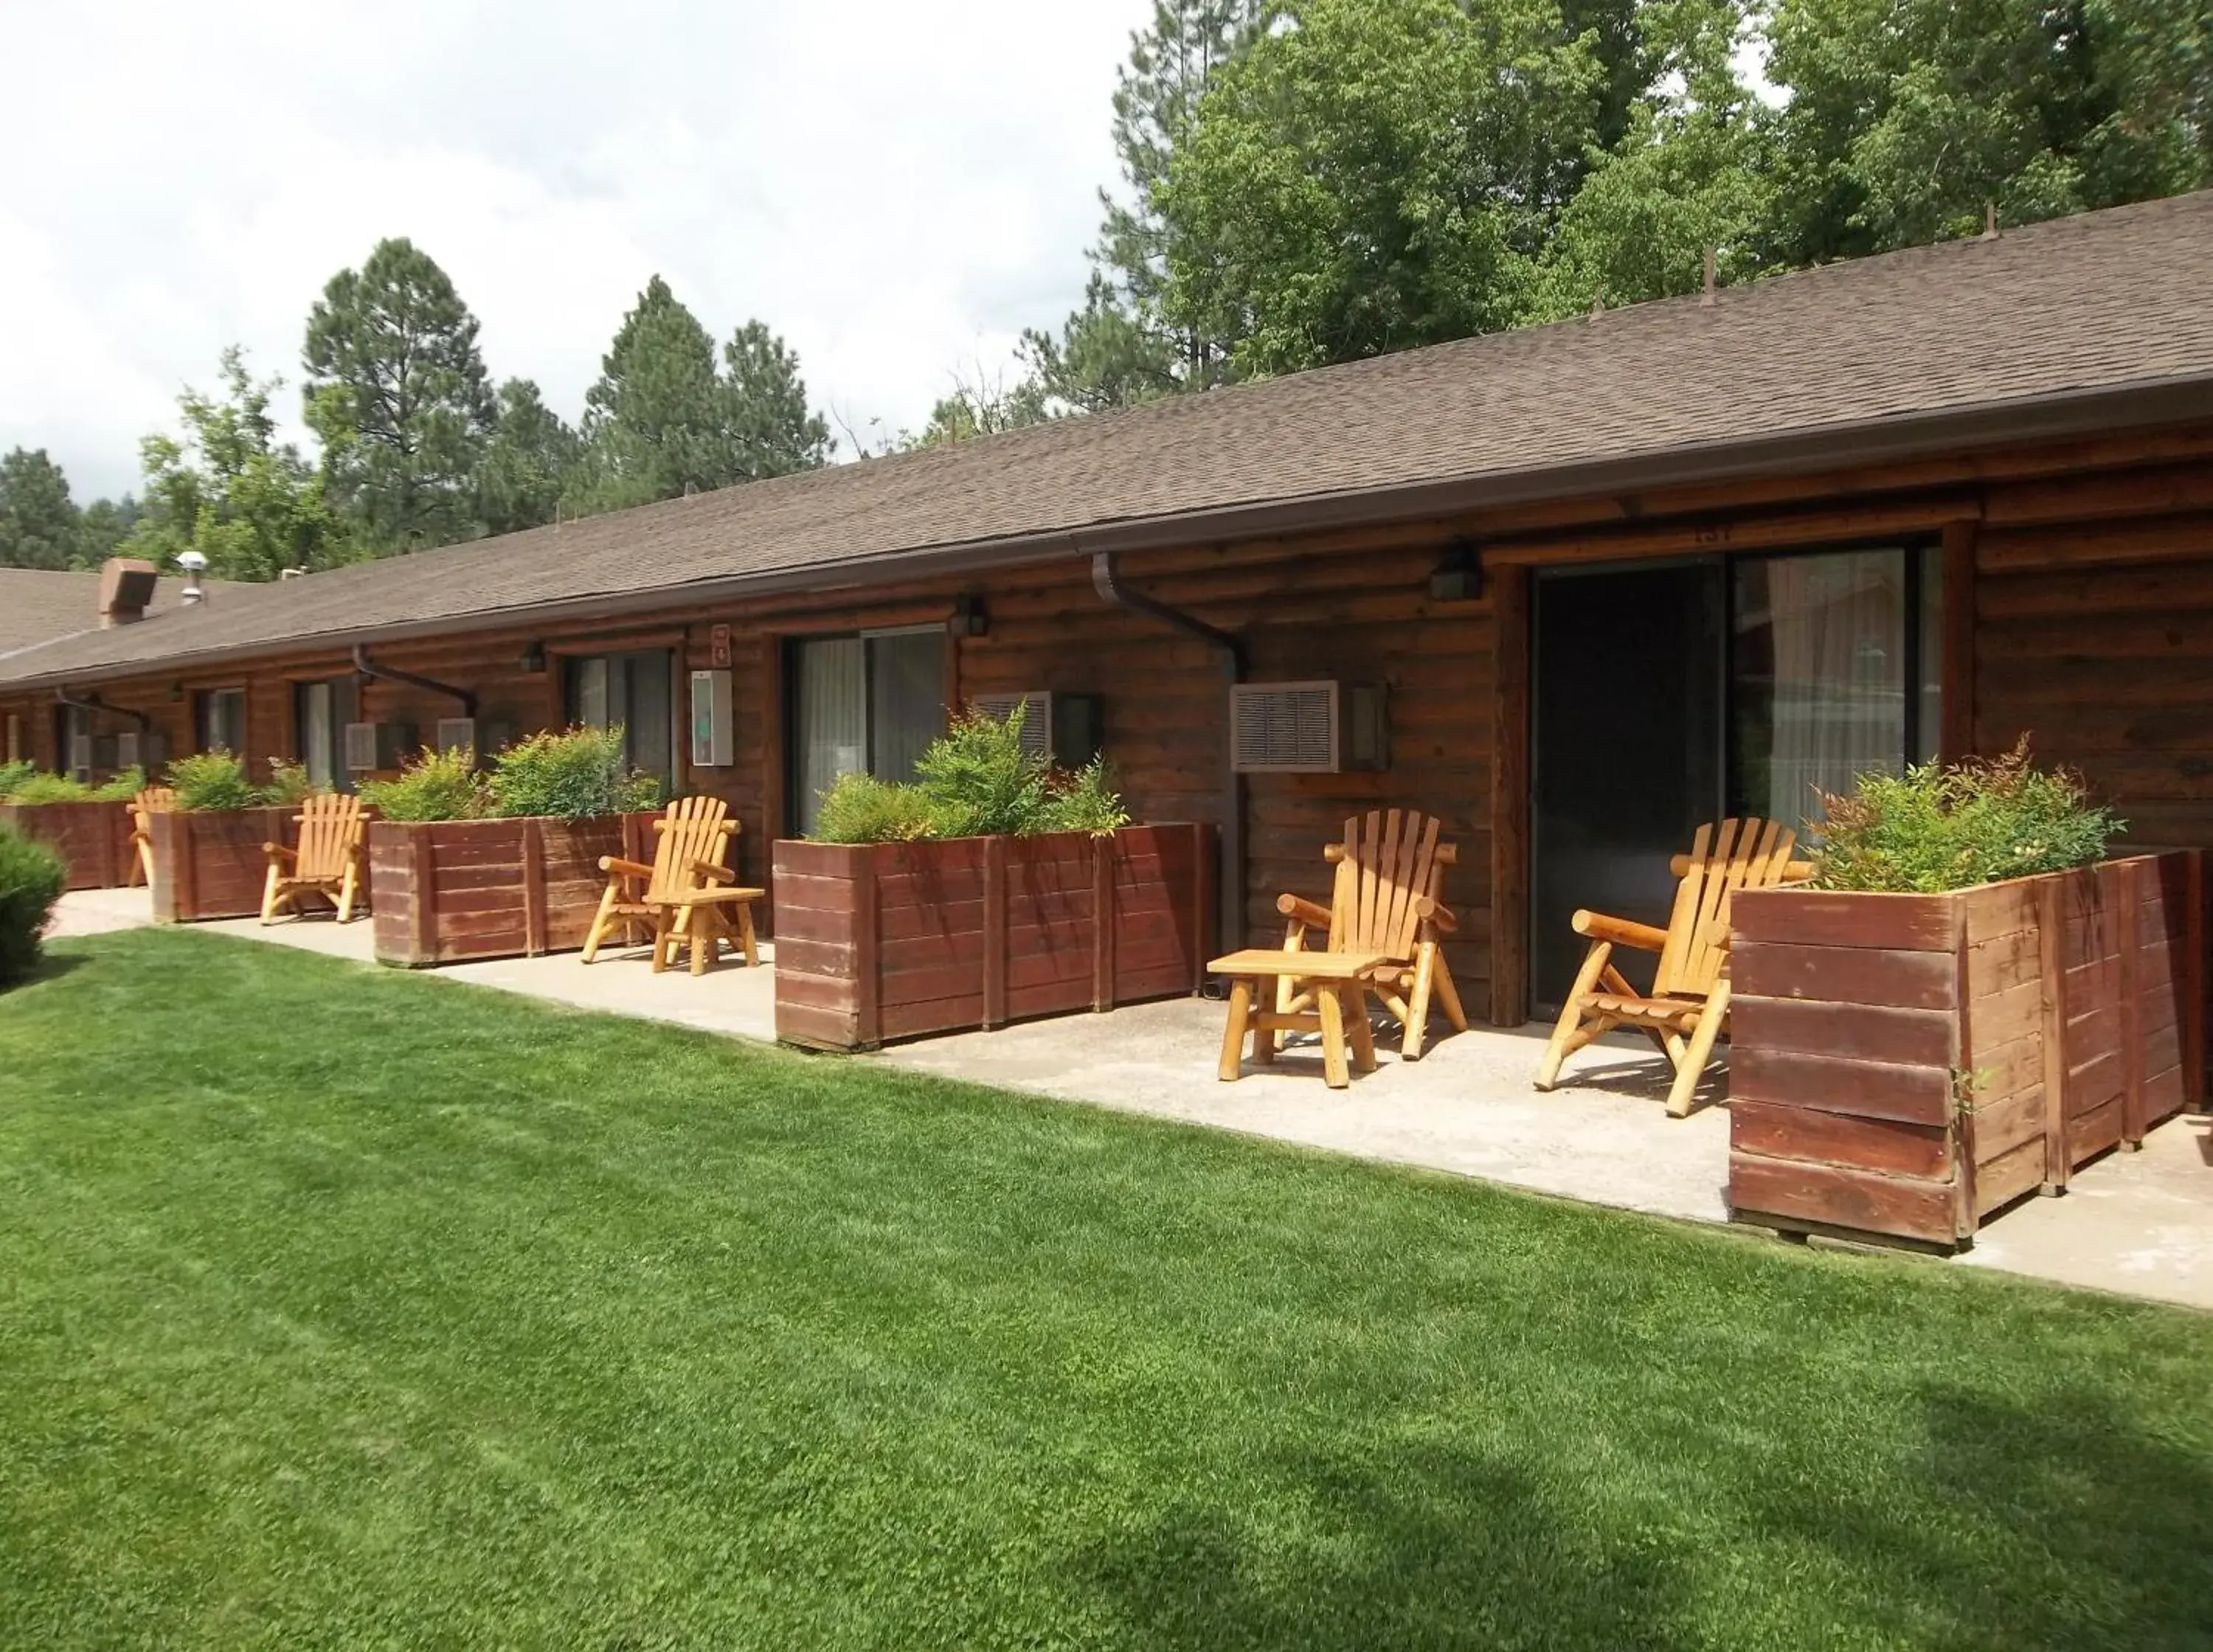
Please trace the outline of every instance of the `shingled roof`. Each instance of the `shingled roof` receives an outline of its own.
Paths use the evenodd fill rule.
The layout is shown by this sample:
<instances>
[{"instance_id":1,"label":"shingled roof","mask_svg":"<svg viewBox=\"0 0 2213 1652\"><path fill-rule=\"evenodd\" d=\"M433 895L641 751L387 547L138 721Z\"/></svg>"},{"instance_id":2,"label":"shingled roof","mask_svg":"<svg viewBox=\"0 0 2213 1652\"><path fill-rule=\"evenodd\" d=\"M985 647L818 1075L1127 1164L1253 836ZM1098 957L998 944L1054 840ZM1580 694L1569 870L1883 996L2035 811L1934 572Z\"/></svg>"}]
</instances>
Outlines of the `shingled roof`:
<instances>
[{"instance_id":1,"label":"shingled roof","mask_svg":"<svg viewBox=\"0 0 2213 1652\"><path fill-rule=\"evenodd\" d=\"M40 643L97 625L98 575L81 572L0 567L0 655L32 644Z\"/></svg>"},{"instance_id":2,"label":"shingled roof","mask_svg":"<svg viewBox=\"0 0 2213 1652\"><path fill-rule=\"evenodd\" d=\"M0 683L113 672L143 664L441 630L567 606L613 607L756 589L860 586L957 558L1024 559L1127 545L1171 528L1194 540L1257 529L1264 512L1339 522L1409 515L1429 505L1569 496L1642 465L1651 480L1692 479L1836 459L1851 445L1895 454L2025 432L2071 406L2078 430L2135 397L2213 415L2213 191L1773 277L1737 288L1398 354L905 455L871 460L261 587L232 587L202 607L0 656Z\"/></svg>"}]
</instances>

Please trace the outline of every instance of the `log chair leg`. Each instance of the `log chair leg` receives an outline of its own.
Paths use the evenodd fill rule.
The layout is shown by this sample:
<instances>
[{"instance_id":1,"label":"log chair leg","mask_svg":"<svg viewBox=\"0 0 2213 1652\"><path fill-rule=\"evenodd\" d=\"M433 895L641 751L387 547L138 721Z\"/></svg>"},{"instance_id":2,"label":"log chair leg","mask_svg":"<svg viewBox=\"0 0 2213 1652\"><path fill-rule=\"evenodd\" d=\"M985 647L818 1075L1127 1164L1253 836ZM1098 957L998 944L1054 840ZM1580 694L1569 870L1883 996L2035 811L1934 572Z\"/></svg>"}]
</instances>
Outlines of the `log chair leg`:
<instances>
[{"instance_id":1,"label":"log chair leg","mask_svg":"<svg viewBox=\"0 0 2213 1652\"><path fill-rule=\"evenodd\" d=\"M664 972L668 966L674 949L674 934L673 914L667 906L655 907L652 916L653 942L652 973Z\"/></svg>"},{"instance_id":2,"label":"log chair leg","mask_svg":"<svg viewBox=\"0 0 2213 1652\"><path fill-rule=\"evenodd\" d=\"M1691 1110L1695 1091L1725 1020L1730 990L1725 978L1716 984L1690 1039L1684 1058L1677 1070L1667 1100L1667 1111L1672 1117L1686 1117Z\"/></svg>"},{"instance_id":3,"label":"log chair leg","mask_svg":"<svg viewBox=\"0 0 2213 1652\"><path fill-rule=\"evenodd\" d=\"M1568 996L1533 1082L1537 1090L1548 1091L1554 1088L1562 1062L1569 1052L1569 1043L1582 1018L1582 1005L1610 959L1611 942L1594 942L1589 950Z\"/></svg>"},{"instance_id":4,"label":"log chair leg","mask_svg":"<svg viewBox=\"0 0 2213 1652\"><path fill-rule=\"evenodd\" d=\"M1353 982L1348 989L1350 1040L1354 1062L1358 1072L1368 1073L1376 1070L1377 1063L1373 1030L1369 1019L1369 1009L1364 988L1361 983Z\"/></svg>"},{"instance_id":5,"label":"log chair leg","mask_svg":"<svg viewBox=\"0 0 2213 1652\"><path fill-rule=\"evenodd\" d=\"M1231 984L1218 1076L1223 1082L1234 1082L1241 1076L1243 1049L1253 995L1252 983L1240 977Z\"/></svg>"},{"instance_id":6,"label":"log chair leg","mask_svg":"<svg viewBox=\"0 0 2213 1652\"><path fill-rule=\"evenodd\" d=\"M265 893L259 921L265 925L272 924L278 906L281 875L278 865L273 860L269 866L265 884Z\"/></svg>"},{"instance_id":7,"label":"log chair leg","mask_svg":"<svg viewBox=\"0 0 2213 1652\"><path fill-rule=\"evenodd\" d=\"M599 948L610 926L610 911L618 899L618 884L612 879L602 896L582 949L582 962L588 965L595 961Z\"/></svg>"},{"instance_id":8,"label":"log chair leg","mask_svg":"<svg viewBox=\"0 0 2213 1652\"><path fill-rule=\"evenodd\" d=\"M344 873L337 903L337 921L341 924L351 922L353 906L357 892L357 872L355 867L349 864Z\"/></svg>"},{"instance_id":9,"label":"log chair leg","mask_svg":"<svg viewBox=\"0 0 2213 1652\"><path fill-rule=\"evenodd\" d=\"M1448 962L1438 943L1431 942L1429 948L1434 958L1434 984L1436 993L1445 1011L1448 1023L1455 1032L1465 1033L1469 1029L1469 1023Z\"/></svg>"},{"instance_id":10,"label":"log chair leg","mask_svg":"<svg viewBox=\"0 0 2213 1652\"><path fill-rule=\"evenodd\" d=\"M1424 1046L1427 1021L1434 979L1434 948L1426 945L1417 947L1411 987L1407 1001L1407 1013L1404 1019L1405 1034L1401 1054L1406 1061L1418 1060Z\"/></svg>"},{"instance_id":11,"label":"log chair leg","mask_svg":"<svg viewBox=\"0 0 2213 1652\"><path fill-rule=\"evenodd\" d=\"M759 964L756 934L750 900L739 904L739 924L746 967L755 967Z\"/></svg>"},{"instance_id":12,"label":"log chair leg","mask_svg":"<svg viewBox=\"0 0 2213 1652\"><path fill-rule=\"evenodd\" d=\"M716 926L707 920L705 911L692 912L690 938L690 972L695 978L704 976L710 956L716 948Z\"/></svg>"},{"instance_id":13,"label":"log chair leg","mask_svg":"<svg viewBox=\"0 0 2213 1652\"><path fill-rule=\"evenodd\" d=\"M1329 1088L1341 1089L1348 1087L1350 1080L1346 1058L1345 1008L1340 983L1317 983L1317 997L1323 1045L1325 1082Z\"/></svg>"}]
</instances>

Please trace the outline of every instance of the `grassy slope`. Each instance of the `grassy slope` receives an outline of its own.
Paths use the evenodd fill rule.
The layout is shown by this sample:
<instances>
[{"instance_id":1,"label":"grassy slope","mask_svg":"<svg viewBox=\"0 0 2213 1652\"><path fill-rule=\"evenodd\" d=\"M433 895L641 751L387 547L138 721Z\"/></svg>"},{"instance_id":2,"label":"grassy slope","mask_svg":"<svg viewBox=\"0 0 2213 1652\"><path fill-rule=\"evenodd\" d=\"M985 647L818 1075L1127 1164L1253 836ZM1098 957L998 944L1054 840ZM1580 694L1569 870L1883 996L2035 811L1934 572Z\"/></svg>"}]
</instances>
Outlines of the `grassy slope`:
<instances>
[{"instance_id":1,"label":"grassy slope","mask_svg":"<svg viewBox=\"0 0 2213 1652\"><path fill-rule=\"evenodd\" d=\"M2213 1630L2213 1320L1917 1264L1835 1259L838 1062L801 1058L204 936L143 932L64 945L52 976L0 1003L0 1645L1527 1646L2189 1646Z\"/></svg>"}]
</instances>

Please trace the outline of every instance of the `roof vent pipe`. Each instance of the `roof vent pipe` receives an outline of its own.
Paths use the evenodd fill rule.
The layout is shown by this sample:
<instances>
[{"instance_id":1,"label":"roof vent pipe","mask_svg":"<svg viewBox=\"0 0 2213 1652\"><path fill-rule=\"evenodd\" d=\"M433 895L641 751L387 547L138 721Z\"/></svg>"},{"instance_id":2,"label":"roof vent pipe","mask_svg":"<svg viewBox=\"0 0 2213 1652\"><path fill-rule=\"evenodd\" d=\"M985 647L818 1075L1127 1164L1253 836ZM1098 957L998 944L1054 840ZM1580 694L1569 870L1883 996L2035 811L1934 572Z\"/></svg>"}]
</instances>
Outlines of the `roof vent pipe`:
<instances>
[{"instance_id":1,"label":"roof vent pipe","mask_svg":"<svg viewBox=\"0 0 2213 1652\"><path fill-rule=\"evenodd\" d=\"M1223 949L1233 949L1242 943L1245 918L1247 858L1244 786L1226 736L1226 705L1222 775L1222 865L1217 884L1219 903L1217 938ZM1192 615L1130 588L1122 582L1115 552L1101 552L1091 555L1094 588L1107 603L1153 618L1217 649L1226 682L1232 686L1243 680L1247 663L1243 639L1209 625Z\"/></svg>"},{"instance_id":2,"label":"roof vent pipe","mask_svg":"<svg viewBox=\"0 0 2213 1652\"><path fill-rule=\"evenodd\" d=\"M473 718L477 712L477 696L472 692L417 674L378 665L369 658L365 644L356 643L351 652L355 672L363 678L400 683L455 699L462 708L464 716Z\"/></svg>"},{"instance_id":3,"label":"roof vent pipe","mask_svg":"<svg viewBox=\"0 0 2213 1652\"><path fill-rule=\"evenodd\" d=\"M184 570L185 581L180 594L181 601L187 606L196 606L204 601L205 594L199 578L208 565L208 559L204 554L196 551L187 551L178 554L175 560Z\"/></svg>"}]
</instances>

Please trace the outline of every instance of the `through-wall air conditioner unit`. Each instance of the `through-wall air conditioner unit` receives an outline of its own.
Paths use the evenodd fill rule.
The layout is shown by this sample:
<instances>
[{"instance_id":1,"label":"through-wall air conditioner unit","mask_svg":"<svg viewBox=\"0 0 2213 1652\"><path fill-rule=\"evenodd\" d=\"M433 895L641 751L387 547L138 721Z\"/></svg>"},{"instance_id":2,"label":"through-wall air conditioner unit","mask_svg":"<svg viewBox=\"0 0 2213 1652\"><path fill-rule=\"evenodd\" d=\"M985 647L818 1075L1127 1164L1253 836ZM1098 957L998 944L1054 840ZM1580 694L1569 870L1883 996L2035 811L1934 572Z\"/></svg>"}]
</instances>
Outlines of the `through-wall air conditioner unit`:
<instances>
[{"instance_id":1,"label":"through-wall air conditioner unit","mask_svg":"<svg viewBox=\"0 0 2213 1652\"><path fill-rule=\"evenodd\" d=\"M150 774L163 765L167 757L167 746L163 736L155 730L122 734L117 737L116 766L122 769L137 767Z\"/></svg>"},{"instance_id":2,"label":"through-wall air conditioner unit","mask_svg":"<svg viewBox=\"0 0 2213 1652\"><path fill-rule=\"evenodd\" d=\"M1231 689L1231 741L1235 771L1249 773L1333 772L1381 770L1388 767L1387 693L1383 685L1319 681L1237 684Z\"/></svg>"},{"instance_id":3,"label":"through-wall air conditioner unit","mask_svg":"<svg viewBox=\"0 0 2213 1652\"><path fill-rule=\"evenodd\" d=\"M474 753L477 748L477 721L472 716L439 718L436 723L435 748L441 753L458 748Z\"/></svg>"},{"instance_id":4,"label":"through-wall air conditioner unit","mask_svg":"<svg viewBox=\"0 0 2213 1652\"><path fill-rule=\"evenodd\" d=\"M1079 769L1100 756L1104 746L1103 697L1096 693L1039 691L978 695L969 702L975 710L1003 721L1019 705L1026 708L1021 741L1025 751L1065 770Z\"/></svg>"},{"instance_id":5,"label":"through-wall air conditioner unit","mask_svg":"<svg viewBox=\"0 0 2213 1652\"><path fill-rule=\"evenodd\" d=\"M344 742L346 768L353 773L399 769L417 746L412 724L358 722L345 723Z\"/></svg>"},{"instance_id":6,"label":"through-wall air conditioner unit","mask_svg":"<svg viewBox=\"0 0 2213 1652\"><path fill-rule=\"evenodd\" d=\"M123 733L115 737L115 765L121 770L141 766L144 759L142 756L141 736L136 733Z\"/></svg>"}]
</instances>

